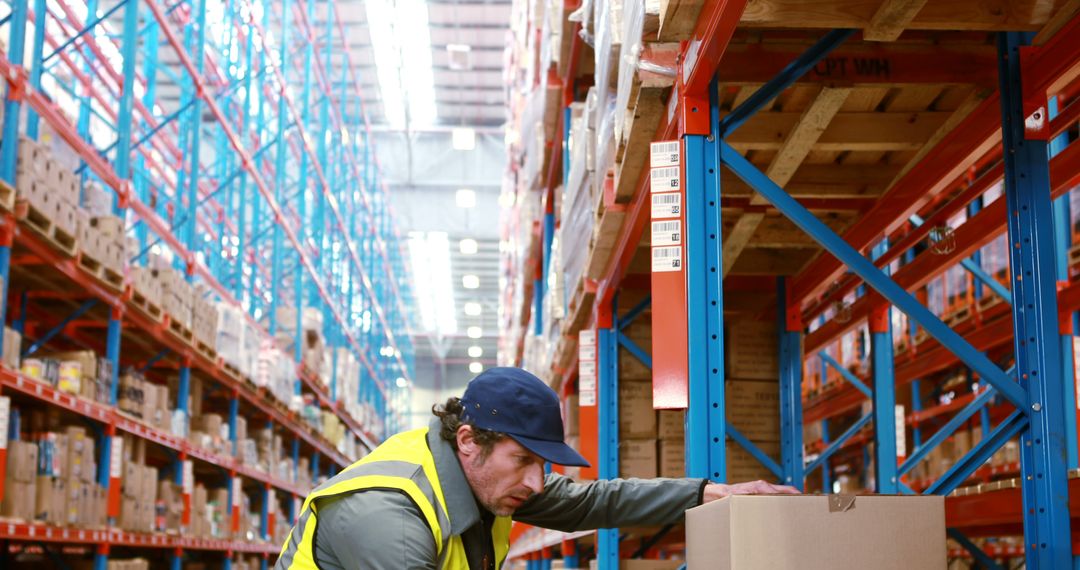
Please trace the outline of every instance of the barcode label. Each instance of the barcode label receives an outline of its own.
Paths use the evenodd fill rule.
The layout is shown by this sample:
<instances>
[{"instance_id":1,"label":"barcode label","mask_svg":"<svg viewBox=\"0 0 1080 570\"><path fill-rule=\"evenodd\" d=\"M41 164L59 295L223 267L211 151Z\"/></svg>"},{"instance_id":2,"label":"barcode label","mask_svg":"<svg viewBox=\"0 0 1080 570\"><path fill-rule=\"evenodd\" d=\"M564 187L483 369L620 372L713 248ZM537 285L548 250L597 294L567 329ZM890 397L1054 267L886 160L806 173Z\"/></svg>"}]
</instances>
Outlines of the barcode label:
<instances>
[{"instance_id":1,"label":"barcode label","mask_svg":"<svg viewBox=\"0 0 1080 570\"><path fill-rule=\"evenodd\" d=\"M681 220L672 220L670 221L656 221L652 222L652 229L651 246L664 246L681 245Z\"/></svg>"},{"instance_id":2,"label":"barcode label","mask_svg":"<svg viewBox=\"0 0 1080 570\"><path fill-rule=\"evenodd\" d=\"M650 144L650 168L656 168L671 166L678 166L680 163L680 146L678 141L664 141L660 142L655 142Z\"/></svg>"},{"instance_id":3,"label":"barcode label","mask_svg":"<svg viewBox=\"0 0 1080 570\"><path fill-rule=\"evenodd\" d=\"M662 193L651 195L651 218L655 219L674 218L681 217L681 193Z\"/></svg>"},{"instance_id":4,"label":"barcode label","mask_svg":"<svg viewBox=\"0 0 1080 570\"><path fill-rule=\"evenodd\" d=\"M242 504L241 498L242 488L241 481L240 477L234 477L232 481L232 506L237 507Z\"/></svg>"},{"instance_id":5,"label":"barcode label","mask_svg":"<svg viewBox=\"0 0 1080 570\"><path fill-rule=\"evenodd\" d=\"M579 361L579 376L591 375L595 376L596 372L596 361Z\"/></svg>"},{"instance_id":6,"label":"barcode label","mask_svg":"<svg viewBox=\"0 0 1080 570\"><path fill-rule=\"evenodd\" d=\"M594 390L596 387L596 374L579 374L579 390Z\"/></svg>"},{"instance_id":7,"label":"barcode label","mask_svg":"<svg viewBox=\"0 0 1080 570\"><path fill-rule=\"evenodd\" d=\"M182 472L182 490L184 495L190 495L193 493L194 485L193 462L189 460L185 460L183 463Z\"/></svg>"},{"instance_id":8,"label":"barcode label","mask_svg":"<svg viewBox=\"0 0 1080 570\"><path fill-rule=\"evenodd\" d=\"M671 167L655 168L650 171L650 186L651 192L666 192L677 191L681 189L680 169L677 165Z\"/></svg>"},{"instance_id":9,"label":"barcode label","mask_svg":"<svg viewBox=\"0 0 1080 570\"><path fill-rule=\"evenodd\" d=\"M592 407L596 405L596 393L595 389L587 389L583 390L579 388L579 407Z\"/></svg>"},{"instance_id":10,"label":"barcode label","mask_svg":"<svg viewBox=\"0 0 1080 570\"><path fill-rule=\"evenodd\" d=\"M110 478L116 479L121 477L123 468L123 441L122 437L116 436L111 436L110 463Z\"/></svg>"},{"instance_id":11,"label":"barcode label","mask_svg":"<svg viewBox=\"0 0 1080 570\"><path fill-rule=\"evenodd\" d=\"M595 330L588 329L586 330L581 330L579 333L579 346L591 346L595 347L596 341L596 334Z\"/></svg>"},{"instance_id":12,"label":"barcode label","mask_svg":"<svg viewBox=\"0 0 1080 570\"><path fill-rule=\"evenodd\" d=\"M591 346L584 345L579 347L579 361L596 361L596 346Z\"/></svg>"},{"instance_id":13,"label":"barcode label","mask_svg":"<svg viewBox=\"0 0 1080 570\"><path fill-rule=\"evenodd\" d=\"M682 270L681 257L681 247L675 246L673 247L655 247L652 251L652 272L671 272Z\"/></svg>"}]
</instances>

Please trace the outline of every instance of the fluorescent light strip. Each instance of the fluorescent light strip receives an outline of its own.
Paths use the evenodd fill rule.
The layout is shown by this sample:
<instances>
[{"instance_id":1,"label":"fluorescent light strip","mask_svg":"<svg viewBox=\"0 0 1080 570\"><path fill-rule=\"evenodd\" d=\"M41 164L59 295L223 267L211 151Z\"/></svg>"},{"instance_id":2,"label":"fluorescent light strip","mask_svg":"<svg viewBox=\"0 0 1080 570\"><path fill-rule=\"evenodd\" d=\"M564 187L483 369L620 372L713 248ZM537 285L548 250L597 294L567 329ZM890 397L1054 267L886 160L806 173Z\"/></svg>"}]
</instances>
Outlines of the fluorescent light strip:
<instances>
[{"instance_id":1,"label":"fluorescent light strip","mask_svg":"<svg viewBox=\"0 0 1080 570\"><path fill-rule=\"evenodd\" d=\"M414 281L414 292L419 306L422 326L427 331L448 335L457 333L457 325L451 277L449 243L447 234L443 232L410 232L408 241Z\"/></svg>"},{"instance_id":2,"label":"fluorescent light strip","mask_svg":"<svg viewBox=\"0 0 1080 570\"><path fill-rule=\"evenodd\" d=\"M427 5L424 0L366 0L366 10L384 111L390 124L396 127L404 127L407 109L411 125L429 125L435 122L436 112L430 34Z\"/></svg>"}]
</instances>

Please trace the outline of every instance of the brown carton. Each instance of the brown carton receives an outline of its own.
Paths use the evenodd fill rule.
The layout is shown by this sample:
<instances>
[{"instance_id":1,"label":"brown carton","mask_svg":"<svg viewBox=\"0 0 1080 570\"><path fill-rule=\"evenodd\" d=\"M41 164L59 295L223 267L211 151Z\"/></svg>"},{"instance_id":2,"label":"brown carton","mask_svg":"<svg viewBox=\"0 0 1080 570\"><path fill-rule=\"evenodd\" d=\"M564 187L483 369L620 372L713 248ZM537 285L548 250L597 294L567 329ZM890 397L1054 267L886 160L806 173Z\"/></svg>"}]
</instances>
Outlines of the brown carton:
<instances>
[{"instance_id":1,"label":"brown carton","mask_svg":"<svg viewBox=\"0 0 1080 570\"><path fill-rule=\"evenodd\" d=\"M726 360L729 377L737 378L779 381L778 359L778 338L775 324L771 321L739 320L728 323Z\"/></svg>"},{"instance_id":2,"label":"brown carton","mask_svg":"<svg viewBox=\"0 0 1080 570\"><path fill-rule=\"evenodd\" d=\"M904 570L915 568L922 570L944 570L946 566L944 499L939 496L835 496L817 495L789 496L751 496L729 497L688 510L686 515L687 557L688 569L705 568L720 570L772 570L782 568L798 568L802 570Z\"/></svg>"},{"instance_id":3,"label":"brown carton","mask_svg":"<svg viewBox=\"0 0 1080 570\"><path fill-rule=\"evenodd\" d=\"M569 437L579 435L579 396L575 394L566 398L563 404L564 436Z\"/></svg>"},{"instance_id":4,"label":"brown carton","mask_svg":"<svg viewBox=\"0 0 1080 570\"><path fill-rule=\"evenodd\" d=\"M0 516L29 520L33 519L35 512L35 504L36 494L34 482L25 482L17 481L11 478L6 478L4 482L4 495L0 505Z\"/></svg>"},{"instance_id":5,"label":"brown carton","mask_svg":"<svg viewBox=\"0 0 1080 570\"><path fill-rule=\"evenodd\" d=\"M780 437L779 391L777 383L745 380L726 380L725 385L726 416L728 420L742 435L751 440L778 441Z\"/></svg>"},{"instance_id":6,"label":"brown carton","mask_svg":"<svg viewBox=\"0 0 1080 570\"><path fill-rule=\"evenodd\" d=\"M659 477L678 478L684 477L686 472L685 457L685 445L683 441L667 440L660 440L659 445Z\"/></svg>"},{"instance_id":7,"label":"brown carton","mask_svg":"<svg viewBox=\"0 0 1080 570\"><path fill-rule=\"evenodd\" d=\"M664 440L677 440L682 441L685 437L685 412L682 410L659 410L657 413L658 435L659 439Z\"/></svg>"},{"instance_id":8,"label":"brown carton","mask_svg":"<svg viewBox=\"0 0 1080 570\"><path fill-rule=\"evenodd\" d=\"M757 480L776 481L778 477L762 464L739 444L729 440L726 446L727 472L727 481L733 483ZM754 442L760 449L775 461L779 462L780 443L776 442Z\"/></svg>"},{"instance_id":9,"label":"brown carton","mask_svg":"<svg viewBox=\"0 0 1080 570\"><path fill-rule=\"evenodd\" d=\"M619 434L621 439L643 439L656 437L656 414L653 407L651 382L619 382Z\"/></svg>"},{"instance_id":10,"label":"brown carton","mask_svg":"<svg viewBox=\"0 0 1080 570\"><path fill-rule=\"evenodd\" d=\"M637 478L648 479L657 477L657 447L655 439L632 439L621 441L619 445L619 472L621 478Z\"/></svg>"}]
</instances>

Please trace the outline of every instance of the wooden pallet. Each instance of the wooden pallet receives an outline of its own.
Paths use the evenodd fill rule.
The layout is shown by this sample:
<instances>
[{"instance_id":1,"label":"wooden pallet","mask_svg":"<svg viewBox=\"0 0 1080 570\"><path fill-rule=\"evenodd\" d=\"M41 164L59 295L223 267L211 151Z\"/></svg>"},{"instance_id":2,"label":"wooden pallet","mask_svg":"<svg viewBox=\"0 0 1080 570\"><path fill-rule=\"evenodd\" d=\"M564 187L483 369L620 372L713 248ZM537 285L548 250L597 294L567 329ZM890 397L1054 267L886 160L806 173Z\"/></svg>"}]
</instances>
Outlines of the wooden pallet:
<instances>
[{"instance_id":1,"label":"wooden pallet","mask_svg":"<svg viewBox=\"0 0 1080 570\"><path fill-rule=\"evenodd\" d=\"M194 342L196 349L205 356L212 361L216 361L218 356L216 350L211 346L201 340L196 339Z\"/></svg>"},{"instance_id":2,"label":"wooden pallet","mask_svg":"<svg viewBox=\"0 0 1080 570\"><path fill-rule=\"evenodd\" d=\"M970 306L966 306L951 312L943 317L943 322L951 328L955 328L959 325L970 319L972 315L972 309Z\"/></svg>"},{"instance_id":3,"label":"wooden pallet","mask_svg":"<svg viewBox=\"0 0 1080 570\"><path fill-rule=\"evenodd\" d=\"M16 204L16 189L3 180L0 180L0 210L8 212L13 212Z\"/></svg>"},{"instance_id":4,"label":"wooden pallet","mask_svg":"<svg viewBox=\"0 0 1080 570\"><path fill-rule=\"evenodd\" d=\"M140 294L134 289L132 289L131 304L139 312L143 315L157 322L162 322L164 318L164 313L160 305L149 302L145 296Z\"/></svg>"},{"instance_id":5,"label":"wooden pallet","mask_svg":"<svg viewBox=\"0 0 1080 570\"><path fill-rule=\"evenodd\" d=\"M584 277L578 284L577 288L568 305L566 317L562 321L562 334L569 336L576 336L586 323L591 313L596 296L595 288L586 286Z\"/></svg>"},{"instance_id":6,"label":"wooden pallet","mask_svg":"<svg viewBox=\"0 0 1080 570\"><path fill-rule=\"evenodd\" d=\"M166 313L168 325L167 329L170 334L182 342L193 346L194 342L194 336L192 330Z\"/></svg>"},{"instance_id":7,"label":"wooden pallet","mask_svg":"<svg viewBox=\"0 0 1080 570\"><path fill-rule=\"evenodd\" d=\"M1074 245L1069 249L1068 254L1068 263L1070 268L1080 268L1080 243Z\"/></svg>"},{"instance_id":8,"label":"wooden pallet","mask_svg":"<svg viewBox=\"0 0 1080 570\"><path fill-rule=\"evenodd\" d=\"M980 314L985 314L990 309L1004 302L1000 296L991 293L991 294L985 296L978 300L977 304Z\"/></svg>"},{"instance_id":9,"label":"wooden pallet","mask_svg":"<svg viewBox=\"0 0 1080 570\"><path fill-rule=\"evenodd\" d=\"M16 218L25 227L31 230L49 242L55 249L69 257L76 257L78 243L75 235L66 231L54 224L50 215L26 200L18 200L15 205Z\"/></svg>"},{"instance_id":10,"label":"wooden pallet","mask_svg":"<svg viewBox=\"0 0 1080 570\"><path fill-rule=\"evenodd\" d=\"M225 374L232 379L239 382L246 378L241 374L238 368L229 363L222 360L221 363L221 367Z\"/></svg>"}]
</instances>

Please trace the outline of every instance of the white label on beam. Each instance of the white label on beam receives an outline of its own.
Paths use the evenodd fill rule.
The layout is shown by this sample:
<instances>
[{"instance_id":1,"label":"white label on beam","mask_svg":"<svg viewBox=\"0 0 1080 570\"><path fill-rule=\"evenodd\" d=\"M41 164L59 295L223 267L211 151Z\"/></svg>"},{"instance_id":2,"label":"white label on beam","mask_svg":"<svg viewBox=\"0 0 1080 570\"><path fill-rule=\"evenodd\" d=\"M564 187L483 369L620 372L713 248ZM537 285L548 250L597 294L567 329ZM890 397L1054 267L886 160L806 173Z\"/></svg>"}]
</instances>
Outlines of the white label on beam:
<instances>
[{"instance_id":1,"label":"white label on beam","mask_svg":"<svg viewBox=\"0 0 1080 570\"><path fill-rule=\"evenodd\" d=\"M677 192L661 193L651 195L651 219L657 219L677 218L681 217L681 194Z\"/></svg>"},{"instance_id":2,"label":"white label on beam","mask_svg":"<svg viewBox=\"0 0 1080 570\"><path fill-rule=\"evenodd\" d=\"M674 246L672 247L657 247L652 249L652 273L682 271L681 246Z\"/></svg>"},{"instance_id":3,"label":"white label on beam","mask_svg":"<svg viewBox=\"0 0 1080 570\"><path fill-rule=\"evenodd\" d=\"M651 222L651 246L666 246L681 245L682 241L681 220L675 219L676 220L658 221Z\"/></svg>"},{"instance_id":4,"label":"white label on beam","mask_svg":"<svg viewBox=\"0 0 1080 570\"><path fill-rule=\"evenodd\" d=\"M679 141L662 141L650 143L650 168L656 168L675 166L680 165L680 145Z\"/></svg>"}]
</instances>

